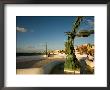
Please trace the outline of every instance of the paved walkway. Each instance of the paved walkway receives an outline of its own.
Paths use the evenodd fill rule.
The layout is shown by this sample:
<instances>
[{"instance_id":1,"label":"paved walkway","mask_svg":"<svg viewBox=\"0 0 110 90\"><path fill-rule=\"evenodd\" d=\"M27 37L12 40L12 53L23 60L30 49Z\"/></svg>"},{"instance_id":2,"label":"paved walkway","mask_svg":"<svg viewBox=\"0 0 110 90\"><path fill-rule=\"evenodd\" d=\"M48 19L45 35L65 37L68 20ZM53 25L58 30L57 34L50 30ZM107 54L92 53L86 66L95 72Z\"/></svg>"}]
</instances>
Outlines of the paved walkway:
<instances>
[{"instance_id":1,"label":"paved walkway","mask_svg":"<svg viewBox=\"0 0 110 90\"><path fill-rule=\"evenodd\" d=\"M53 59L51 58L47 58L49 59L42 60L35 62L35 60L33 61L29 61L19 62L18 64L18 62L16 63L20 66L17 66L16 73L19 74L47 74L51 73L51 71L55 66L60 64L63 63L64 63L64 59L63 58L61 59L57 58Z\"/></svg>"},{"instance_id":2,"label":"paved walkway","mask_svg":"<svg viewBox=\"0 0 110 90\"><path fill-rule=\"evenodd\" d=\"M59 61L64 62L66 60L63 58L50 58L52 57L42 60L37 61L39 60L34 61L36 60L29 61L17 62L16 64L16 68L19 69L32 68L38 68L42 67L47 64L54 61Z\"/></svg>"}]
</instances>

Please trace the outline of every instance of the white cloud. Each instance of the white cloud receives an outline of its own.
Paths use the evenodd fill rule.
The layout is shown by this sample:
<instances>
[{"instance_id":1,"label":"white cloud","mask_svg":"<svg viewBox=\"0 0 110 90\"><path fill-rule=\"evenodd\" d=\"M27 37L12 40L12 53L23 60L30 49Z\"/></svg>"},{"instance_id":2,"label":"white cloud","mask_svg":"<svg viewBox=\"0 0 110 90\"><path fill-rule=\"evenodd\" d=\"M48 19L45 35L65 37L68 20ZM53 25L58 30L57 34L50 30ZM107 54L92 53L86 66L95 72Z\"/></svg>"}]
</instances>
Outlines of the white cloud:
<instances>
[{"instance_id":1,"label":"white cloud","mask_svg":"<svg viewBox=\"0 0 110 90\"><path fill-rule=\"evenodd\" d=\"M16 27L16 31L19 32L26 32L28 31L24 28L18 27Z\"/></svg>"},{"instance_id":2,"label":"white cloud","mask_svg":"<svg viewBox=\"0 0 110 90\"><path fill-rule=\"evenodd\" d=\"M94 26L94 21L91 20L87 20L88 24L91 24L89 25Z\"/></svg>"}]
</instances>

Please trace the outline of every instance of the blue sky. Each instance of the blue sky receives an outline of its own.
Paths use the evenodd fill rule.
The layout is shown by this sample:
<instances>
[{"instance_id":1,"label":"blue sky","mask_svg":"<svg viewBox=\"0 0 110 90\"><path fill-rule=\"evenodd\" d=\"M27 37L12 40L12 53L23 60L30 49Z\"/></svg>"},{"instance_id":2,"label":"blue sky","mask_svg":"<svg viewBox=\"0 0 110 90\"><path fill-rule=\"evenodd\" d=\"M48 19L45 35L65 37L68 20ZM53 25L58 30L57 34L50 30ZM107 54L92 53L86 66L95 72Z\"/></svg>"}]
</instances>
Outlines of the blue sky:
<instances>
[{"instance_id":1,"label":"blue sky","mask_svg":"<svg viewBox=\"0 0 110 90\"><path fill-rule=\"evenodd\" d=\"M67 37L64 32L71 31L72 27L72 22L74 22L76 18L75 16L18 16L16 17L16 21L17 43L17 52L31 52L36 51L34 52L41 50L45 50L45 44L47 41L48 49L51 50L60 49L64 49L64 44L67 39ZM85 20L82 22L78 31L83 30L89 30L94 29L94 17L92 16L87 16L83 19ZM76 38L74 43L77 45L87 43L94 43L94 35L90 35L92 36L81 38Z\"/></svg>"}]
</instances>

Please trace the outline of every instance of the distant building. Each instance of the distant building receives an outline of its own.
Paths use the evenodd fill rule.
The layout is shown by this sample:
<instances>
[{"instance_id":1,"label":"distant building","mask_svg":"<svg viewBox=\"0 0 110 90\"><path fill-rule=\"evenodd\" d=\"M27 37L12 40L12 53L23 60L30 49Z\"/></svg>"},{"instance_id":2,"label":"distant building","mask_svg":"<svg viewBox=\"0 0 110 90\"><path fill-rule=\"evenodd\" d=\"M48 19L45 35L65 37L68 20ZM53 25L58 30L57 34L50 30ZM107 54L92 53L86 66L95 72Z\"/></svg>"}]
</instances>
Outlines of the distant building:
<instances>
[{"instance_id":1,"label":"distant building","mask_svg":"<svg viewBox=\"0 0 110 90\"><path fill-rule=\"evenodd\" d=\"M62 54L66 52L63 50L53 50L48 53L53 54Z\"/></svg>"},{"instance_id":2,"label":"distant building","mask_svg":"<svg viewBox=\"0 0 110 90\"><path fill-rule=\"evenodd\" d=\"M54 50L54 54L59 54L60 52L60 50Z\"/></svg>"}]
</instances>

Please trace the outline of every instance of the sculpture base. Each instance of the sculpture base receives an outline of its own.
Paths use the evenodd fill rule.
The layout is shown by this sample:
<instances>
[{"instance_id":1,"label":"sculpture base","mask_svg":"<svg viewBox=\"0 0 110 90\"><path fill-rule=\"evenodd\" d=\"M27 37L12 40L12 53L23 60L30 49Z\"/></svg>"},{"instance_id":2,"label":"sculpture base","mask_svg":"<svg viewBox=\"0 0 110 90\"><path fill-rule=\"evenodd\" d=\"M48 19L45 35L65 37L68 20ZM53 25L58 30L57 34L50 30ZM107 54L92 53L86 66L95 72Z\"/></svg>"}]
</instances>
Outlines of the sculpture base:
<instances>
[{"instance_id":1,"label":"sculpture base","mask_svg":"<svg viewBox=\"0 0 110 90\"><path fill-rule=\"evenodd\" d=\"M64 73L67 74L80 74L80 70L74 70L64 69Z\"/></svg>"}]
</instances>

